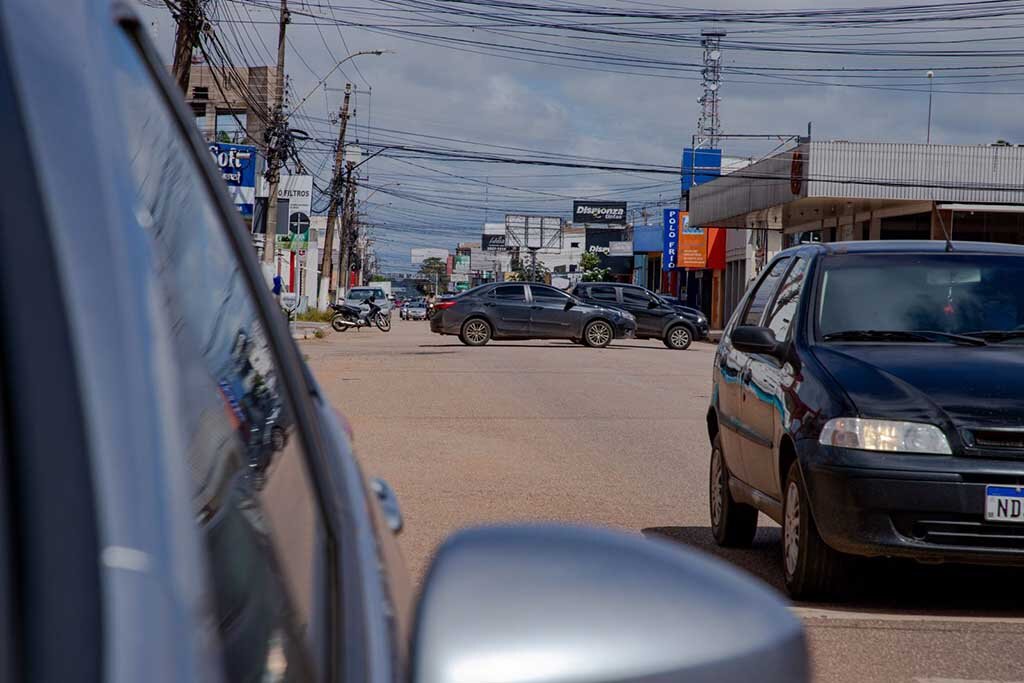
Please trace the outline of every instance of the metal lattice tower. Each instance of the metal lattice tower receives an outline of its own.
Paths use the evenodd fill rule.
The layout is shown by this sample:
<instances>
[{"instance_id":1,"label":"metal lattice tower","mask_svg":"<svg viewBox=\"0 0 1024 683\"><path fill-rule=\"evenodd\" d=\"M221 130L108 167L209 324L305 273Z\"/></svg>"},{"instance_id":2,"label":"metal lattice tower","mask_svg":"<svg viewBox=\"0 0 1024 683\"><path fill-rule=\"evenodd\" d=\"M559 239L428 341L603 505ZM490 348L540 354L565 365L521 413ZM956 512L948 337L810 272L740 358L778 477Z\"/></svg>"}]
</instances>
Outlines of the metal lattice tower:
<instances>
[{"instance_id":1,"label":"metal lattice tower","mask_svg":"<svg viewBox=\"0 0 1024 683\"><path fill-rule=\"evenodd\" d=\"M721 64L721 39L727 34L722 29L702 30L703 63L702 76L703 93L699 101L702 106L696 139L696 148L718 148L721 134L720 107Z\"/></svg>"}]
</instances>

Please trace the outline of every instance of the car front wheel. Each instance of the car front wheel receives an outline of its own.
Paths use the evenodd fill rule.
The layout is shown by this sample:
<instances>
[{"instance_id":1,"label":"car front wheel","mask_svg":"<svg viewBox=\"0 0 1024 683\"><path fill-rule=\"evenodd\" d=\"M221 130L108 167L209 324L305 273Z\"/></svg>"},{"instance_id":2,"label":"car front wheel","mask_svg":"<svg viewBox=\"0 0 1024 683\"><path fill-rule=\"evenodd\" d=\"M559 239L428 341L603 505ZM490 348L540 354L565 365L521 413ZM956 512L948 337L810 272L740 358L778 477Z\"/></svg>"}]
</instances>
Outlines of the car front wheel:
<instances>
[{"instance_id":1,"label":"car front wheel","mask_svg":"<svg viewBox=\"0 0 1024 683\"><path fill-rule=\"evenodd\" d=\"M589 323L584 330L583 340L586 345L593 348L603 348L608 346L612 340L614 335L613 329L607 321L601 320L596 320Z\"/></svg>"},{"instance_id":2,"label":"car front wheel","mask_svg":"<svg viewBox=\"0 0 1024 683\"><path fill-rule=\"evenodd\" d=\"M711 525L714 537L718 545L726 547L747 547L751 544L756 533L758 513L757 509L734 500L729 489L729 474L721 448L720 437L716 435L712 447L709 497Z\"/></svg>"},{"instance_id":3,"label":"car front wheel","mask_svg":"<svg viewBox=\"0 0 1024 683\"><path fill-rule=\"evenodd\" d=\"M783 517L783 565L785 585L790 596L796 599L826 598L835 597L846 584L852 558L834 550L823 541L814 522L798 464L794 462L790 468L786 484Z\"/></svg>"},{"instance_id":4,"label":"car front wheel","mask_svg":"<svg viewBox=\"0 0 1024 683\"><path fill-rule=\"evenodd\" d=\"M676 350L684 350L688 348L692 341L692 335L689 329L684 325L680 324L669 329L663 341L668 348Z\"/></svg>"}]
</instances>

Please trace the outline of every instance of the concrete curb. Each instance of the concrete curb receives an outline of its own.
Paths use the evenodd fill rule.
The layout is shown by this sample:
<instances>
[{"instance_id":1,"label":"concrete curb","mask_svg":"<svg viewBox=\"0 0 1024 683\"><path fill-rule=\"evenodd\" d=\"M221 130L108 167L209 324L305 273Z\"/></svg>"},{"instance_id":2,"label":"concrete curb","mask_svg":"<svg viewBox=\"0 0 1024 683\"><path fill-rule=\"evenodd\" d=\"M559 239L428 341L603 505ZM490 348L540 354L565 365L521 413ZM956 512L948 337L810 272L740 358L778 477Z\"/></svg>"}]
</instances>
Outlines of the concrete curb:
<instances>
[{"instance_id":1,"label":"concrete curb","mask_svg":"<svg viewBox=\"0 0 1024 683\"><path fill-rule=\"evenodd\" d=\"M290 324L290 328L293 339L299 341L317 338L316 333L317 331L321 332L321 338L325 337L333 332L329 323L321 323L297 321Z\"/></svg>"}]
</instances>

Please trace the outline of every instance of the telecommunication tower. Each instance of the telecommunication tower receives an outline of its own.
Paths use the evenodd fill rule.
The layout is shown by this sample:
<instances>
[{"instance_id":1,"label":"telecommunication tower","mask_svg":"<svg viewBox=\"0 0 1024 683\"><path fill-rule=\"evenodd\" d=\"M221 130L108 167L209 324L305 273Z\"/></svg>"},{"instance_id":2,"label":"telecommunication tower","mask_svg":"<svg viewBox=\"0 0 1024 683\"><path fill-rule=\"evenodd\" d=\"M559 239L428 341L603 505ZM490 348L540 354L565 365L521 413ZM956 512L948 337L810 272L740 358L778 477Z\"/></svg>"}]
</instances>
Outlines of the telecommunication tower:
<instances>
[{"instance_id":1,"label":"telecommunication tower","mask_svg":"<svg viewBox=\"0 0 1024 683\"><path fill-rule=\"evenodd\" d=\"M720 107L721 61L721 40L727 33L723 30L717 29L701 30L703 53L702 85L703 93L699 101L702 106L696 138L696 148L718 148L721 134Z\"/></svg>"}]
</instances>

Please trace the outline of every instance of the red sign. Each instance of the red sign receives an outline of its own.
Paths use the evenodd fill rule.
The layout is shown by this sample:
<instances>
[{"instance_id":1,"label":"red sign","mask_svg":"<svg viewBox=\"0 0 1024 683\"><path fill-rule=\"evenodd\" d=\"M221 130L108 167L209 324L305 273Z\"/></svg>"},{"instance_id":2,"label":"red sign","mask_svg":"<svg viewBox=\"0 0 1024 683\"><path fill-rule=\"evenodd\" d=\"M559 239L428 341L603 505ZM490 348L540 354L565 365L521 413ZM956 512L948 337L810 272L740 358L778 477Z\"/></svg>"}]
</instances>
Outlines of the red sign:
<instances>
[{"instance_id":1,"label":"red sign","mask_svg":"<svg viewBox=\"0 0 1024 683\"><path fill-rule=\"evenodd\" d=\"M804 162L802 153L798 150L793 153L791 165L791 193L798 196L802 190Z\"/></svg>"}]
</instances>

